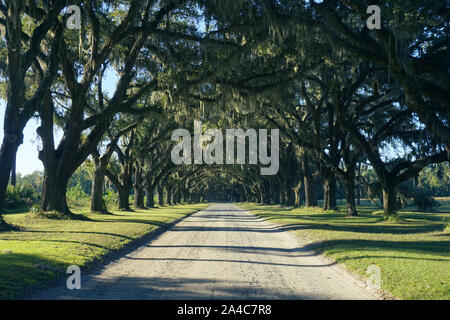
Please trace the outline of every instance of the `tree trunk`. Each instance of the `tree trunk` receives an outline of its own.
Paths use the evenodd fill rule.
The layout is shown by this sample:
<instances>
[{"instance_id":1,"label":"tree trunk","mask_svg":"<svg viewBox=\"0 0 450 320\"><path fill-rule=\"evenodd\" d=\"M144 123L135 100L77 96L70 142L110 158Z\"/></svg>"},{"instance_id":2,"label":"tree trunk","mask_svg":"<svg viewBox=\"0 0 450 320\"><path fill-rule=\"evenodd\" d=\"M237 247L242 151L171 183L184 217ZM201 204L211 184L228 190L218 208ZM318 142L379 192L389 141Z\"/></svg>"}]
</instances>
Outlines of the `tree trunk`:
<instances>
[{"instance_id":1,"label":"tree trunk","mask_svg":"<svg viewBox=\"0 0 450 320\"><path fill-rule=\"evenodd\" d=\"M166 203L167 201L167 205L171 206L172 204L172 188L170 188L166 187L167 196Z\"/></svg>"},{"instance_id":2,"label":"tree trunk","mask_svg":"<svg viewBox=\"0 0 450 320\"><path fill-rule=\"evenodd\" d=\"M302 159L302 168L304 176L304 180L305 200L305 207L312 207L317 206L317 201L314 183L312 174L311 173L309 165L309 158L305 153Z\"/></svg>"},{"instance_id":3,"label":"tree trunk","mask_svg":"<svg viewBox=\"0 0 450 320\"><path fill-rule=\"evenodd\" d=\"M182 190L180 192L180 203L186 204L184 203L186 203L186 199L185 192L186 191Z\"/></svg>"},{"instance_id":4,"label":"tree trunk","mask_svg":"<svg viewBox=\"0 0 450 320\"><path fill-rule=\"evenodd\" d=\"M19 146L22 142L23 138L23 135L19 136L15 135L5 135L0 151L0 213L6 192L7 187L10 179L11 170L13 162L16 157L17 151Z\"/></svg>"},{"instance_id":5,"label":"tree trunk","mask_svg":"<svg viewBox=\"0 0 450 320\"><path fill-rule=\"evenodd\" d=\"M129 197L131 188L117 186L117 188L119 195L119 210L127 211L131 211L130 205L129 202Z\"/></svg>"},{"instance_id":6,"label":"tree trunk","mask_svg":"<svg viewBox=\"0 0 450 320\"><path fill-rule=\"evenodd\" d=\"M264 199L263 194L262 184L258 184L256 188L256 190L257 200L259 204L263 204L264 200L262 199Z\"/></svg>"},{"instance_id":7,"label":"tree trunk","mask_svg":"<svg viewBox=\"0 0 450 320\"><path fill-rule=\"evenodd\" d=\"M326 182L324 179L323 188L323 210L327 211L328 210L329 196L329 190L327 184L326 186Z\"/></svg>"},{"instance_id":8,"label":"tree trunk","mask_svg":"<svg viewBox=\"0 0 450 320\"><path fill-rule=\"evenodd\" d=\"M144 200L144 191L142 187L138 185L135 185L134 189L135 203L135 207L139 209L145 209Z\"/></svg>"},{"instance_id":9,"label":"tree trunk","mask_svg":"<svg viewBox=\"0 0 450 320\"><path fill-rule=\"evenodd\" d=\"M103 195L103 191L105 179L105 174L106 169L102 163L102 161L94 160L94 175L91 194L91 212L100 212L104 213L108 210L104 205Z\"/></svg>"},{"instance_id":10,"label":"tree trunk","mask_svg":"<svg viewBox=\"0 0 450 320\"><path fill-rule=\"evenodd\" d=\"M81 122L75 120L83 117L83 113L79 110L78 105L84 105L85 97L80 96L79 101L74 101L71 110L71 117L75 116L64 130L64 135L60 142L59 146L56 150L54 145L53 114L53 102L49 92L44 99L40 113L41 115L41 126L36 130L42 140L42 149L39 153L39 159L43 162L44 168L44 182L41 206L43 211L56 211L70 215L71 213L67 205L66 196L67 185L70 178L76 170L94 150L101 137L100 133L105 131L92 131L99 136L84 140L90 141L90 145L83 145L86 147L80 150L81 130Z\"/></svg>"},{"instance_id":11,"label":"tree trunk","mask_svg":"<svg viewBox=\"0 0 450 320\"><path fill-rule=\"evenodd\" d=\"M158 205L160 206L164 206L164 188L161 186L159 186L158 189Z\"/></svg>"},{"instance_id":12,"label":"tree trunk","mask_svg":"<svg viewBox=\"0 0 450 320\"><path fill-rule=\"evenodd\" d=\"M382 183L383 206L384 212L384 216L391 216L395 214L396 210L396 197L395 188L388 186L384 183Z\"/></svg>"},{"instance_id":13,"label":"tree trunk","mask_svg":"<svg viewBox=\"0 0 450 320\"><path fill-rule=\"evenodd\" d=\"M358 206L361 205L362 188L361 185L361 163L358 163L358 168L357 185L357 204Z\"/></svg>"},{"instance_id":14,"label":"tree trunk","mask_svg":"<svg viewBox=\"0 0 450 320\"><path fill-rule=\"evenodd\" d=\"M173 189L171 195L171 201L172 205L176 205L178 200L177 199L178 195L178 191Z\"/></svg>"},{"instance_id":15,"label":"tree trunk","mask_svg":"<svg viewBox=\"0 0 450 320\"><path fill-rule=\"evenodd\" d=\"M358 181L357 190L357 204L358 206L361 205L361 198L362 194L361 185Z\"/></svg>"},{"instance_id":16,"label":"tree trunk","mask_svg":"<svg viewBox=\"0 0 450 320\"><path fill-rule=\"evenodd\" d=\"M285 193L283 187L281 187L279 191L279 201L280 205L285 205Z\"/></svg>"},{"instance_id":17,"label":"tree trunk","mask_svg":"<svg viewBox=\"0 0 450 320\"><path fill-rule=\"evenodd\" d=\"M336 198L336 179L333 173L332 172L328 172L328 173L324 175L324 199L323 208L325 211L330 210L335 210L337 209Z\"/></svg>"},{"instance_id":18,"label":"tree trunk","mask_svg":"<svg viewBox=\"0 0 450 320\"><path fill-rule=\"evenodd\" d=\"M11 185L14 187L16 187L16 156L15 154L12 158L11 175Z\"/></svg>"},{"instance_id":19,"label":"tree trunk","mask_svg":"<svg viewBox=\"0 0 450 320\"><path fill-rule=\"evenodd\" d=\"M41 209L46 212L55 211L69 215L71 214L67 204L66 198L66 194L68 181L71 175L67 174L68 175L58 174L59 173L56 168L50 168L46 167L44 172L43 187L41 205Z\"/></svg>"},{"instance_id":20,"label":"tree trunk","mask_svg":"<svg viewBox=\"0 0 450 320\"><path fill-rule=\"evenodd\" d=\"M355 189L354 176L350 177L344 181L346 188L346 192L347 212L348 216L358 216L357 211L355 203Z\"/></svg>"},{"instance_id":21,"label":"tree trunk","mask_svg":"<svg viewBox=\"0 0 450 320\"><path fill-rule=\"evenodd\" d=\"M301 204L301 196L300 192L302 184L301 180L299 180L298 185L293 188L294 196L294 205L295 207L299 207Z\"/></svg>"},{"instance_id":22,"label":"tree trunk","mask_svg":"<svg viewBox=\"0 0 450 320\"><path fill-rule=\"evenodd\" d=\"M261 194L262 199L262 203L264 204L268 204L269 202L269 195L267 191L268 190L263 190Z\"/></svg>"},{"instance_id":23,"label":"tree trunk","mask_svg":"<svg viewBox=\"0 0 450 320\"><path fill-rule=\"evenodd\" d=\"M154 208L155 206L154 198L155 190L151 188L147 188L146 192L147 192L146 204L147 208Z\"/></svg>"},{"instance_id":24,"label":"tree trunk","mask_svg":"<svg viewBox=\"0 0 450 320\"><path fill-rule=\"evenodd\" d=\"M292 188L292 186L290 180L287 180L285 184L285 195L286 199L285 201L287 206L293 206L294 204L294 192Z\"/></svg>"},{"instance_id":25,"label":"tree trunk","mask_svg":"<svg viewBox=\"0 0 450 320\"><path fill-rule=\"evenodd\" d=\"M62 152L55 150L54 144L53 127L54 122L53 117L53 103L50 93L47 93L44 98L40 113L41 117L41 126L36 130L42 140L42 149L39 153L39 158L42 162L44 166L43 191L42 190L41 209L44 211L57 211L65 214L70 215L71 213L67 205L66 198L67 183L77 167L75 149L68 148Z\"/></svg>"},{"instance_id":26,"label":"tree trunk","mask_svg":"<svg viewBox=\"0 0 450 320\"><path fill-rule=\"evenodd\" d=\"M182 200L182 194L181 190L177 190L176 194L175 195L175 199L174 203L176 204L180 204Z\"/></svg>"},{"instance_id":27,"label":"tree trunk","mask_svg":"<svg viewBox=\"0 0 450 320\"><path fill-rule=\"evenodd\" d=\"M135 179L134 188L135 204L135 208L141 209L145 209L144 202L144 190L142 186L142 169L139 162L137 161L136 160L135 171Z\"/></svg>"}]
</instances>

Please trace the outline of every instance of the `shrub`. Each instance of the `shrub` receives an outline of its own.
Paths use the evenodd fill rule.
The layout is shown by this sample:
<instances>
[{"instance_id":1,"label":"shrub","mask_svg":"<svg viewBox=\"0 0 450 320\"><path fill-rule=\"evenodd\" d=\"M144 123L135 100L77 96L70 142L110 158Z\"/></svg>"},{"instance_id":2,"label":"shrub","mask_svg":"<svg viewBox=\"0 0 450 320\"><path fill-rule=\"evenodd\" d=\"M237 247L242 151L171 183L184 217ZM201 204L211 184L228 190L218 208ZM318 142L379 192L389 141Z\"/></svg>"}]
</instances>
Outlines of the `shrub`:
<instances>
[{"instance_id":1,"label":"shrub","mask_svg":"<svg viewBox=\"0 0 450 320\"><path fill-rule=\"evenodd\" d=\"M105 205L106 212L107 212L109 208L117 207L118 205L118 196L113 190L109 189L107 189L107 191L105 195L103 197Z\"/></svg>"},{"instance_id":2,"label":"shrub","mask_svg":"<svg viewBox=\"0 0 450 320\"><path fill-rule=\"evenodd\" d=\"M89 206L90 198L90 196L84 192L83 188L78 184L77 185L68 189L66 194L68 205L72 206L76 206L80 207L85 206Z\"/></svg>"},{"instance_id":3,"label":"shrub","mask_svg":"<svg viewBox=\"0 0 450 320\"><path fill-rule=\"evenodd\" d=\"M412 206L417 208L418 210L423 211L431 210L439 206L441 204L433 198L431 192L428 190L411 186L406 184L403 184L398 187L398 191L401 204L401 208L404 208L408 206ZM412 201L409 204L408 201Z\"/></svg>"},{"instance_id":4,"label":"shrub","mask_svg":"<svg viewBox=\"0 0 450 320\"><path fill-rule=\"evenodd\" d=\"M28 208L39 201L39 197L35 193L33 187L29 184L25 184L18 186L14 187L12 186L8 186L5 195L4 203L3 204L4 208L8 210L22 208Z\"/></svg>"},{"instance_id":5,"label":"shrub","mask_svg":"<svg viewBox=\"0 0 450 320\"><path fill-rule=\"evenodd\" d=\"M437 201L431 196L424 191L419 189L413 196L413 200L412 205L416 207L417 207L418 210L424 211L431 210L441 205L438 201Z\"/></svg>"}]
</instances>

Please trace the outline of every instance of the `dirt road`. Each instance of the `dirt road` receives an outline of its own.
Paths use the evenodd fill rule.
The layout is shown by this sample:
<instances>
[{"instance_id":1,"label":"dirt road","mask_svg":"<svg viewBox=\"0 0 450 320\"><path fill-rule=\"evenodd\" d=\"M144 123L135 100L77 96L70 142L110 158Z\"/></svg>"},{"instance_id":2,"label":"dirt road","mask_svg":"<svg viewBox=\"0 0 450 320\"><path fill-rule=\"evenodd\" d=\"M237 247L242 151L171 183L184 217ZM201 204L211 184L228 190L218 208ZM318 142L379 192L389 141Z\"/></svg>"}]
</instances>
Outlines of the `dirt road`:
<instances>
[{"instance_id":1,"label":"dirt road","mask_svg":"<svg viewBox=\"0 0 450 320\"><path fill-rule=\"evenodd\" d=\"M377 295L364 288L363 284L339 266L334 265L321 256L305 250L295 237L290 233L230 204L217 204L194 214L175 225L156 239L125 256L107 265L100 271L89 276L82 274L82 290L69 290L63 285L40 293L34 299L379 299Z\"/></svg>"}]
</instances>

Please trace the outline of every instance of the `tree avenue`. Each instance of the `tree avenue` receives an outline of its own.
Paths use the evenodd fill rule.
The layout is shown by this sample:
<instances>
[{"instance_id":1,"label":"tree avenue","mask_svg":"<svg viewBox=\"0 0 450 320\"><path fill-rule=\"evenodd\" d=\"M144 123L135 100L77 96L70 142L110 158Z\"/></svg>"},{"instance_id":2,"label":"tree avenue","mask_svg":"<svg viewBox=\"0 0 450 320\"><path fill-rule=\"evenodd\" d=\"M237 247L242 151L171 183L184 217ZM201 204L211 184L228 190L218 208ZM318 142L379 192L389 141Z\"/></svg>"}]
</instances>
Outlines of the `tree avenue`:
<instances>
[{"instance_id":1,"label":"tree avenue","mask_svg":"<svg viewBox=\"0 0 450 320\"><path fill-rule=\"evenodd\" d=\"M66 197L74 177L89 165L91 181L87 187L92 211L106 213L108 209L105 198L110 192L114 193L120 210L205 201L242 201L312 207L321 203L325 211L338 209L340 199L345 199L348 216L358 216L357 204L362 197L370 198L381 207L385 216L391 216L404 206L403 198L430 197L417 183L423 171L440 168L448 174L450 154L449 104L450 98L448 8L446 1L375 1L380 8L381 28L367 28L367 1L231 0L150 0L108 1L88 0L72 1L2 0L0 4L0 91L4 123L0 156L0 211L4 213L10 185L16 185L16 154L24 138L24 128L31 118L38 118L39 156L44 168L39 206L42 212L57 212L74 219ZM67 28L68 15L63 9L70 5L80 7L80 29ZM238 161L227 156L238 154ZM213 139L198 139L212 134Z\"/></svg>"}]
</instances>

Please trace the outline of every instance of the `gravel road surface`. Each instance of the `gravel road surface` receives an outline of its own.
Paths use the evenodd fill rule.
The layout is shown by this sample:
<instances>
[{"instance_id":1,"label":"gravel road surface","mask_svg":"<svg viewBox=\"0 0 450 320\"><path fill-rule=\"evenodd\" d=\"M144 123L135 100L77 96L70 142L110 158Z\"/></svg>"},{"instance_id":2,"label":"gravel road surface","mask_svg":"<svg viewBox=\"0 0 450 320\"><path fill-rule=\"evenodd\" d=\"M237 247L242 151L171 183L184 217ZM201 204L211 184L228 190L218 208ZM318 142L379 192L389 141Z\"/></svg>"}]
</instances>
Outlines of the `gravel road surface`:
<instances>
[{"instance_id":1,"label":"gravel road surface","mask_svg":"<svg viewBox=\"0 0 450 320\"><path fill-rule=\"evenodd\" d=\"M267 222L231 204L216 204L185 218L155 239L127 255L109 263L104 267L88 275L82 274L82 290L68 290L64 284L36 294L32 299L221 299L377 299L381 297L340 266L332 263L327 259L308 250L290 232L281 230L279 226Z\"/></svg>"}]
</instances>

